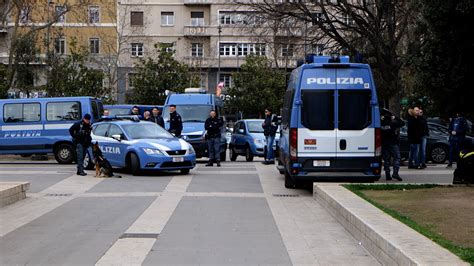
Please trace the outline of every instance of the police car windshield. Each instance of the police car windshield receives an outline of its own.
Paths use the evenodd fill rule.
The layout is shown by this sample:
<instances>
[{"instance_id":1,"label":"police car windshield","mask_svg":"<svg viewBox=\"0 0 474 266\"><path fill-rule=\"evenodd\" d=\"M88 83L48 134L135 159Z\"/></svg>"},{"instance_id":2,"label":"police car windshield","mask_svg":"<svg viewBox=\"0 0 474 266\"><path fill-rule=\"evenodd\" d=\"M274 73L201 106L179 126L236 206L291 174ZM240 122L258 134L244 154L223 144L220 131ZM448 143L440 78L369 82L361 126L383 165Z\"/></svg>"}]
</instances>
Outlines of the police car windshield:
<instances>
[{"instance_id":1,"label":"police car windshield","mask_svg":"<svg viewBox=\"0 0 474 266\"><path fill-rule=\"evenodd\" d=\"M212 106L210 105L177 105L176 108L177 113L181 116L183 122L205 122L206 120L209 116L210 111L212 110ZM169 123L169 119L170 115L169 106L166 106L163 111L165 121Z\"/></svg>"},{"instance_id":2,"label":"police car windshield","mask_svg":"<svg viewBox=\"0 0 474 266\"><path fill-rule=\"evenodd\" d=\"M265 121L261 120L263 121L249 121L247 122L248 130L251 133L264 133L264 131L262 127L262 123Z\"/></svg>"},{"instance_id":3,"label":"police car windshield","mask_svg":"<svg viewBox=\"0 0 474 266\"><path fill-rule=\"evenodd\" d=\"M133 139L147 139L168 138L173 138L173 136L165 130L156 124L145 122L142 123L130 124L124 125L122 126L124 130L129 137Z\"/></svg>"}]
</instances>

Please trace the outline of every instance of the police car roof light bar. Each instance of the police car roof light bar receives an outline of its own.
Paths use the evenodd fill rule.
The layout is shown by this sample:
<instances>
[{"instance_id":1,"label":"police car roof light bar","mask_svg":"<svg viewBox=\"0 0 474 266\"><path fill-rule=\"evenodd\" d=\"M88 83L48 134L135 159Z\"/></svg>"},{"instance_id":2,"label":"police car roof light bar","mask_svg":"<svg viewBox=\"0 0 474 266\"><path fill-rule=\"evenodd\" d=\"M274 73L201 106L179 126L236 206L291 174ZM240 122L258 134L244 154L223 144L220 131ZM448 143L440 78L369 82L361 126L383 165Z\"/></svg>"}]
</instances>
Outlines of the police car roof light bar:
<instances>
[{"instance_id":1,"label":"police car roof light bar","mask_svg":"<svg viewBox=\"0 0 474 266\"><path fill-rule=\"evenodd\" d=\"M113 116L103 116L98 120L101 121L106 121L123 120L128 120L136 122L139 122L140 120L138 116L136 115L117 115Z\"/></svg>"}]
</instances>

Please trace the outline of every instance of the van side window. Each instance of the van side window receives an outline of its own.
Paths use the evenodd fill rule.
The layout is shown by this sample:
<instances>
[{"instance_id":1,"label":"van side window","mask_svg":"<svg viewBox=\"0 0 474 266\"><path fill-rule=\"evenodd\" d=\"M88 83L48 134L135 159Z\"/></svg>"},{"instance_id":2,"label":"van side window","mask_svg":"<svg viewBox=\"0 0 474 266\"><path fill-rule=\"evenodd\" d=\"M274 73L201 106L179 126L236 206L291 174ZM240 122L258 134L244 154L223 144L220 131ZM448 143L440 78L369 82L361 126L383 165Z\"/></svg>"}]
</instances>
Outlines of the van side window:
<instances>
[{"instance_id":1,"label":"van side window","mask_svg":"<svg viewBox=\"0 0 474 266\"><path fill-rule=\"evenodd\" d=\"M47 117L47 121L63 121L80 120L82 116L81 109L81 102L49 102L46 107Z\"/></svg>"},{"instance_id":2,"label":"van side window","mask_svg":"<svg viewBox=\"0 0 474 266\"><path fill-rule=\"evenodd\" d=\"M301 92L303 105L301 110L302 116L302 124L307 128L313 130L334 130L334 90L302 90Z\"/></svg>"},{"instance_id":3,"label":"van side window","mask_svg":"<svg viewBox=\"0 0 474 266\"><path fill-rule=\"evenodd\" d=\"M100 116L97 103L95 100L91 100L92 114L93 118L96 120L100 118Z\"/></svg>"},{"instance_id":4,"label":"van side window","mask_svg":"<svg viewBox=\"0 0 474 266\"><path fill-rule=\"evenodd\" d=\"M338 128L341 130L361 130L369 126L371 122L371 108L370 104L371 98L371 90L339 90L338 119Z\"/></svg>"},{"instance_id":5,"label":"van side window","mask_svg":"<svg viewBox=\"0 0 474 266\"><path fill-rule=\"evenodd\" d=\"M27 103L23 104L19 103L17 104L5 104L4 107L3 118L4 122L8 123L23 122L37 122L41 120L41 116L40 109L41 111L40 103Z\"/></svg>"}]
</instances>

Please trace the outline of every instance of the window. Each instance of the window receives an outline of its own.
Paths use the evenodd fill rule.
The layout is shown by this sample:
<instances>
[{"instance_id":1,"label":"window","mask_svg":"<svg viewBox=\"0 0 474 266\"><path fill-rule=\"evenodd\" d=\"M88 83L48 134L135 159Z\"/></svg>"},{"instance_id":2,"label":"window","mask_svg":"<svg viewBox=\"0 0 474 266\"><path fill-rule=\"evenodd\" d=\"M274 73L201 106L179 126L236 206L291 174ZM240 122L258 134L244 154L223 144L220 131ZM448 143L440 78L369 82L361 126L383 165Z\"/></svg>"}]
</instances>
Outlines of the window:
<instances>
[{"instance_id":1,"label":"window","mask_svg":"<svg viewBox=\"0 0 474 266\"><path fill-rule=\"evenodd\" d=\"M23 7L20 11L20 19L19 17L20 23L29 23L30 21L31 7L29 6L25 6L27 7Z\"/></svg>"},{"instance_id":2,"label":"window","mask_svg":"<svg viewBox=\"0 0 474 266\"><path fill-rule=\"evenodd\" d=\"M231 87L232 85L232 74L220 74L220 76L219 80L222 82L224 82L224 87Z\"/></svg>"},{"instance_id":3,"label":"window","mask_svg":"<svg viewBox=\"0 0 474 266\"><path fill-rule=\"evenodd\" d=\"M191 56L194 57L203 57L203 44L201 43L192 43L192 47Z\"/></svg>"},{"instance_id":4,"label":"window","mask_svg":"<svg viewBox=\"0 0 474 266\"><path fill-rule=\"evenodd\" d=\"M111 124L107 134L107 136L111 138L114 135L121 135L122 137L123 133L122 130L117 125Z\"/></svg>"},{"instance_id":5,"label":"window","mask_svg":"<svg viewBox=\"0 0 474 266\"><path fill-rule=\"evenodd\" d=\"M26 104L4 104L4 115L3 119L5 123L26 122L36 122L40 121L41 117L40 110L40 103L28 103Z\"/></svg>"},{"instance_id":6,"label":"window","mask_svg":"<svg viewBox=\"0 0 474 266\"><path fill-rule=\"evenodd\" d=\"M133 89L134 87L134 86L136 75L135 73L128 73L128 87L129 89Z\"/></svg>"},{"instance_id":7,"label":"window","mask_svg":"<svg viewBox=\"0 0 474 266\"><path fill-rule=\"evenodd\" d=\"M143 26L144 24L143 16L143 12L141 11L132 11L130 15L131 21L131 23L130 21L131 26Z\"/></svg>"},{"instance_id":8,"label":"window","mask_svg":"<svg viewBox=\"0 0 474 266\"><path fill-rule=\"evenodd\" d=\"M81 110L81 106L80 102L49 102L46 107L47 119L49 121L69 121L80 120L82 116Z\"/></svg>"},{"instance_id":9,"label":"window","mask_svg":"<svg viewBox=\"0 0 474 266\"><path fill-rule=\"evenodd\" d=\"M191 18L190 25L193 26L203 26L204 24L204 12L191 12Z\"/></svg>"},{"instance_id":10,"label":"window","mask_svg":"<svg viewBox=\"0 0 474 266\"><path fill-rule=\"evenodd\" d=\"M220 11L219 14L219 23L225 25L254 25L256 21L255 16L252 16L251 12L239 11Z\"/></svg>"},{"instance_id":11,"label":"window","mask_svg":"<svg viewBox=\"0 0 474 266\"><path fill-rule=\"evenodd\" d=\"M102 114L103 114L103 110L101 111L100 112L99 107L97 103L97 102L92 100L91 103L92 111L92 115L94 118L95 119L99 119Z\"/></svg>"},{"instance_id":12,"label":"window","mask_svg":"<svg viewBox=\"0 0 474 266\"><path fill-rule=\"evenodd\" d=\"M143 55L143 43L132 43L131 46L131 56L134 57L142 57Z\"/></svg>"},{"instance_id":13,"label":"window","mask_svg":"<svg viewBox=\"0 0 474 266\"><path fill-rule=\"evenodd\" d=\"M303 103L301 112L302 114L302 124L307 128L311 130L334 130L334 90L302 90L302 99Z\"/></svg>"},{"instance_id":14,"label":"window","mask_svg":"<svg viewBox=\"0 0 474 266\"><path fill-rule=\"evenodd\" d=\"M99 38L90 38L90 53L93 54L99 54L100 52L100 42Z\"/></svg>"},{"instance_id":15,"label":"window","mask_svg":"<svg viewBox=\"0 0 474 266\"><path fill-rule=\"evenodd\" d=\"M324 45L320 44L313 44L312 47L312 51L310 51L314 54L319 55L323 55L324 53Z\"/></svg>"},{"instance_id":16,"label":"window","mask_svg":"<svg viewBox=\"0 0 474 266\"><path fill-rule=\"evenodd\" d=\"M163 43L161 44L165 47L165 51L169 53L174 53L174 43Z\"/></svg>"},{"instance_id":17,"label":"window","mask_svg":"<svg viewBox=\"0 0 474 266\"><path fill-rule=\"evenodd\" d=\"M97 126L93 129L93 134L97 136L101 136L105 137L107 133L107 129L108 129L110 124L101 124Z\"/></svg>"},{"instance_id":18,"label":"window","mask_svg":"<svg viewBox=\"0 0 474 266\"><path fill-rule=\"evenodd\" d=\"M99 23L100 21L100 7L98 6L89 6L89 10L88 8L89 14L89 23Z\"/></svg>"},{"instance_id":19,"label":"window","mask_svg":"<svg viewBox=\"0 0 474 266\"><path fill-rule=\"evenodd\" d=\"M246 56L252 54L258 55L261 56L265 56L265 48L266 50L265 44L245 43L220 43L219 50L221 56Z\"/></svg>"},{"instance_id":20,"label":"window","mask_svg":"<svg viewBox=\"0 0 474 266\"><path fill-rule=\"evenodd\" d=\"M324 17L322 12L316 12L312 14L313 21L312 24L317 24L319 22L323 21Z\"/></svg>"},{"instance_id":21,"label":"window","mask_svg":"<svg viewBox=\"0 0 474 266\"><path fill-rule=\"evenodd\" d=\"M173 26L174 24L174 12L161 12L161 25L164 26Z\"/></svg>"},{"instance_id":22,"label":"window","mask_svg":"<svg viewBox=\"0 0 474 266\"><path fill-rule=\"evenodd\" d=\"M288 44L286 45L282 45L281 50L281 56L284 57L293 57L294 53L294 45L292 44Z\"/></svg>"},{"instance_id":23,"label":"window","mask_svg":"<svg viewBox=\"0 0 474 266\"><path fill-rule=\"evenodd\" d=\"M55 40L55 44L54 49L55 47L55 53L58 54L65 54L65 39L63 38L56 38Z\"/></svg>"},{"instance_id":24,"label":"window","mask_svg":"<svg viewBox=\"0 0 474 266\"><path fill-rule=\"evenodd\" d=\"M64 6L56 6L55 9L55 14L58 23L65 23L66 21L66 17L65 15L66 11L66 7Z\"/></svg>"},{"instance_id":25,"label":"window","mask_svg":"<svg viewBox=\"0 0 474 266\"><path fill-rule=\"evenodd\" d=\"M338 119L338 128L341 130L360 130L366 128L371 122L371 108L370 104L371 98L371 94L370 90L339 90Z\"/></svg>"}]
</instances>

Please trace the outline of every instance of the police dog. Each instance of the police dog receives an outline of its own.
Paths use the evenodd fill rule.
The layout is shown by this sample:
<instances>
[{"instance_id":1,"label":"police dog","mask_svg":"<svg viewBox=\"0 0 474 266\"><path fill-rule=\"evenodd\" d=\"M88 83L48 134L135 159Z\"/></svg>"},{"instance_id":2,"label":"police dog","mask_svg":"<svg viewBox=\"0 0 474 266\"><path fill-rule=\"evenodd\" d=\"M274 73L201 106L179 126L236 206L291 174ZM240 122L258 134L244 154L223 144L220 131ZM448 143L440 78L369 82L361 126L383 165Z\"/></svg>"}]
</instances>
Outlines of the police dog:
<instances>
[{"instance_id":1,"label":"police dog","mask_svg":"<svg viewBox=\"0 0 474 266\"><path fill-rule=\"evenodd\" d=\"M121 178L121 176L115 175L113 174L113 170L111 165L109 161L104 157L97 141L96 143L92 144L92 148L94 159L95 169L96 173L95 177L114 177Z\"/></svg>"}]
</instances>

